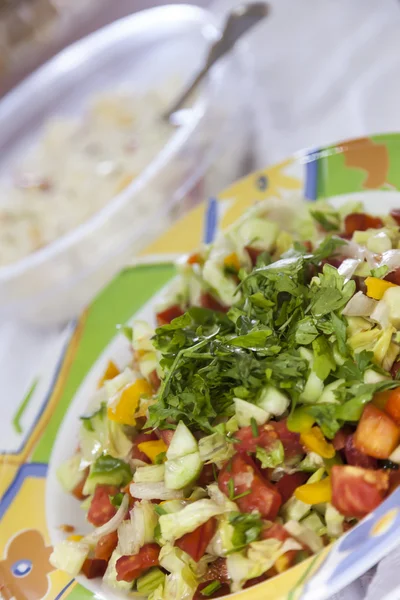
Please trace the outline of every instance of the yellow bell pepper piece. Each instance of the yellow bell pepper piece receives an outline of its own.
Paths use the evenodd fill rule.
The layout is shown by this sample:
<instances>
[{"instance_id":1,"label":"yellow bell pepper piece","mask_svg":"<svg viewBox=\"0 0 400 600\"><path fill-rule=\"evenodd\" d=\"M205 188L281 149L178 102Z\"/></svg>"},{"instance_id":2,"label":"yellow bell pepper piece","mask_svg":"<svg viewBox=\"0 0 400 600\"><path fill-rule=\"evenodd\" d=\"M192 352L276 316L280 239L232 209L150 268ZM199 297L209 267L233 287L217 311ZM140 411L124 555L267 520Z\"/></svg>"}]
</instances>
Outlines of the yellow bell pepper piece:
<instances>
[{"instance_id":1,"label":"yellow bell pepper piece","mask_svg":"<svg viewBox=\"0 0 400 600\"><path fill-rule=\"evenodd\" d=\"M311 429L315 422L315 418L307 412L307 408L303 407L295 409L289 416L287 422L287 426L290 431L300 433L306 432Z\"/></svg>"},{"instance_id":2,"label":"yellow bell pepper piece","mask_svg":"<svg viewBox=\"0 0 400 600\"><path fill-rule=\"evenodd\" d=\"M67 540L70 541L74 542L78 542L83 539L84 536L75 534L67 537Z\"/></svg>"},{"instance_id":3,"label":"yellow bell pepper piece","mask_svg":"<svg viewBox=\"0 0 400 600\"><path fill-rule=\"evenodd\" d=\"M285 571L291 566L290 563L289 557L284 554L283 554L275 561L274 565L276 570L279 574Z\"/></svg>"},{"instance_id":4,"label":"yellow bell pepper piece","mask_svg":"<svg viewBox=\"0 0 400 600\"><path fill-rule=\"evenodd\" d=\"M235 271L239 271L241 266L240 261L236 253L231 253L231 254L225 257L224 260L224 266L230 268L234 269Z\"/></svg>"},{"instance_id":5,"label":"yellow bell pepper piece","mask_svg":"<svg viewBox=\"0 0 400 600\"><path fill-rule=\"evenodd\" d=\"M367 296L374 299L379 300L382 298L387 289L391 287L400 287L388 281L373 277L366 277L365 282L367 289Z\"/></svg>"},{"instance_id":6,"label":"yellow bell pepper piece","mask_svg":"<svg viewBox=\"0 0 400 600\"><path fill-rule=\"evenodd\" d=\"M138 444L138 449L142 452L154 463L157 456L161 453L166 452L168 447L162 439L158 440L154 440L145 442Z\"/></svg>"},{"instance_id":7,"label":"yellow bell pepper piece","mask_svg":"<svg viewBox=\"0 0 400 600\"><path fill-rule=\"evenodd\" d=\"M301 443L307 447L311 451L316 453L323 458L332 458L335 454L335 449L331 443L327 442L321 430L318 426L314 426L307 432L303 432L300 437Z\"/></svg>"},{"instance_id":8,"label":"yellow bell pepper piece","mask_svg":"<svg viewBox=\"0 0 400 600\"><path fill-rule=\"evenodd\" d=\"M107 367L101 379L99 380L98 384L98 388L101 388L105 382L106 381L112 379L121 373L120 372L120 371L113 361L109 360Z\"/></svg>"},{"instance_id":9,"label":"yellow bell pepper piece","mask_svg":"<svg viewBox=\"0 0 400 600\"><path fill-rule=\"evenodd\" d=\"M152 388L146 379L138 379L133 383L125 387L122 391L117 404L109 406L107 413L109 419L118 423L132 426L136 424L135 413L139 405L140 399L143 395L152 395Z\"/></svg>"},{"instance_id":10,"label":"yellow bell pepper piece","mask_svg":"<svg viewBox=\"0 0 400 600\"><path fill-rule=\"evenodd\" d=\"M311 505L328 502L331 500L332 493L330 477L326 477L326 478L314 483L305 484L297 488L294 493L295 497L299 500L307 504Z\"/></svg>"}]
</instances>

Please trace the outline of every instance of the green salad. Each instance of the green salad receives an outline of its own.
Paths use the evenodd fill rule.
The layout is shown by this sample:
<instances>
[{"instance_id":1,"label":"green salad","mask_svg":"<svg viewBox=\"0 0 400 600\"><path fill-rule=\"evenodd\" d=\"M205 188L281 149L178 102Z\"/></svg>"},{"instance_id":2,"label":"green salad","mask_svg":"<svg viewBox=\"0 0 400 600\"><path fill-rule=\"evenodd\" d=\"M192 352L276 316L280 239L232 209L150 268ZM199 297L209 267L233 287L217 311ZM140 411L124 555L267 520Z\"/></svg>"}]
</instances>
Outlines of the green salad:
<instances>
[{"instance_id":1,"label":"green salad","mask_svg":"<svg viewBox=\"0 0 400 600\"><path fill-rule=\"evenodd\" d=\"M122 328L133 351L133 360L121 370L111 361L80 422L78 451L58 469L58 478L65 491L75 496L93 529L88 535L72 535L56 545L51 558L53 565L71 574L102 578L105 584L128 593L138 592L152 600L195 600L220 597L272 578L321 550L377 507L400 481L400 209L379 217L365 213L361 203L346 204L337 210L326 203L275 206L269 200L256 205L212 243L179 261L177 277L156 314L157 327L141 321Z\"/></svg>"}]
</instances>

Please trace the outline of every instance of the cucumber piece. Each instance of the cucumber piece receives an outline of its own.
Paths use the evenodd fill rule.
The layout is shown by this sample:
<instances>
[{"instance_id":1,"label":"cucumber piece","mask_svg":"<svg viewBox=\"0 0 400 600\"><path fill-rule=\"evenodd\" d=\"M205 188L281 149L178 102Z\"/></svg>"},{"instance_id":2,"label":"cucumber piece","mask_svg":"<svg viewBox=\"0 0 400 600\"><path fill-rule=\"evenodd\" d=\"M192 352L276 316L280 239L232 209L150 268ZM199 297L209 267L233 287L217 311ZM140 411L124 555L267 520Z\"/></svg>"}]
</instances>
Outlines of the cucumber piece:
<instances>
[{"instance_id":1,"label":"cucumber piece","mask_svg":"<svg viewBox=\"0 0 400 600\"><path fill-rule=\"evenodd\" d=\"M242 400L238 398L234 398L235 410L237 420L239 427L244 427L250 425L253 417L258 425L262 425L266 423L270 418L270 414L263 409L249 402Z\"/></svg>"},{"instance_id":2,"label":"cucumber piece","mask_svg":"<svg viewBox=\"0 0 400 600\"><path fill-rule=\"evenodd\" d=\"M324 387L323 381L318 377L314 371L311 371L310 373L303 391L300 396L300 401L307 403L313 403L318 402L322 394Z\"/></svg>"},{"instance_id":3,"label":"cucumber piece","mask_svg":"<svg viewBox=\"0 0 400 600\"><path fill-rule=\"evenodd\" d=\"M281 508L282 515L285 521L289 521L291 520L298 521L310 513L311 509L311 505L306 504L294 496L292 496Z\"/></svg>"},{"instance_id":4,"label":"cucumber piece","mask_svg":"<svg viewBox=\"0 0 400 600\"><path fill-rule=\"evenodd\" d=\"M245 220L240 226L237 233L241 243L242 247L251 245L251 247L261 250L270 251L275 244L279 234L279 225L275 222L260 218L254 217Z\"/></svg>"},{"instance_id":5,"label":"cucumber piece","mask_svg":"<svg viewBox=\"0 0 400 600\"><path fill-rule=\"evenodd\" d=\"M91 466L89 475L85 483L83 490L83 495L89 495L94 493L95 489L98 484L105 485L114 485L118 487L128 484L132 479L132 473L128 464L121 460L108 455L104 455L99 457Z\"/></svg>"},{"instance_id":6,"label":"cucumber piece","mask_svg":"<svg viewBox=\"0 0 400 600\"><path fill-rule=\"evenodd\" d=\"M366 245L369 250L374 253L381 254L392 249L392 243L390 237L384 231L380 231L372 235L368 239Z\"/></svg>"},{"instance_id":7,"label":"cucumber piece","mask_svg":"<svg viewBox=\"0 0 400 600\"><path fill-rule=\"evenodd\" d=\"M147 483L149 482L154 483L164 481L165 469L164 463L159 465L151 465L137 468L134 474L134 483Z\"/></svg>"},{"instance_id":8,"label":"cucumber piece","mask_svg":"<svg viewBox=\"0 0 400 600\"><path fill-rule=\"evenodd\" d=\"M311 530L315 532L319 536L323 536L326 532L326 527L321 518L318 514L312 511L311 514L304 518L301 522L302 525Z\"/></svg>"},{"instance_id":9,"label":"cucumber piece","mask_svg":"<svg viewBox=\"0 0 400 600\"><path fill-rule=\"evenodd\" d=\"M278 416L282 415L287 409L289 405L289 401L288 397L275 387L271 386L268 386L263 389L257 402L257 405L268 413Z\"/></svg>"},{"instance_id":10,"label":"cucumber piece","mask_svg":"<svg viewBox=\"0 0 400 600\"><path fill-rule=\"evenodd\" d=\"M163 585L164 581L166 575L157 567L153 567L146 573L138 578L136 582L138 592L146 596L147 596L161 585Z\"/></svg>"},{"instance_id":11,"label":"cucumber piece","mask_svg":"<svg viewBox=\"0 0 400 600\"><path fill-rule=\"evenodd\" d=\"M81 570L82 566L90 551L90 545L84 542L75 542L64 540L55 545L52 553L50 556L50 563L56 568L66 572L72 576L78 575Z\"/></svg>"},{"instance_id":12,"label":"cucumber piece","mask_svg":"<svg viewBox=\"0 0 400 600\"><path fill-rule=\"evenodd\" d=\"M186 425L180 420L176 429L166 454L167 459L171 460L182 457L186 455L194 453L198 451L198 445L196 440Z\"/></svg>"},{"instance_id":13,"label":"cucumber piece","mask_svg":"<svg viewBox=\"0 0 400 600\"><path fill-rule=\"evenodd\" d=\"M345 383L345 379L339 379L327 385L326 385L317 403L331 403L335 404L340 403L334 392L342 385Z\"/></svg>"},{"instance_id":14,"label":"cucumber piece","mask_svg":"<svg viewBox=\"0 0 400 600\"><path fill-rule=\"evenodd\" d=\"M165 484L168 489L179 490L184 488L196 480L200 474L203 464L201 460L199 452L195 452L181 457L169 460L165 463Z\"/></svg>"},{"instance_id":15,"label":"cucumber piece","mask_svg":"<svg viewBox=\"0 0 400 600\"><path fill-rule=\"evenodd\" d=\"M314 360L314 356L311 350L305 347L300 347L299 350L300 356L309 363L311 367L312 367Z\"/></svg>"},{"instance_id":16,"label":"cucumber piece","mask_svg":"<svg viewBox=\"0 0 400 600\"><path fill-rule=\"evenodd\" d=\"M68 459L58 467L56 474L58 480L65 492L70 493L80 482L83 478L84 474L80 469L81 459L81 454L76 454Z\"/></svg>"}]
</instances>

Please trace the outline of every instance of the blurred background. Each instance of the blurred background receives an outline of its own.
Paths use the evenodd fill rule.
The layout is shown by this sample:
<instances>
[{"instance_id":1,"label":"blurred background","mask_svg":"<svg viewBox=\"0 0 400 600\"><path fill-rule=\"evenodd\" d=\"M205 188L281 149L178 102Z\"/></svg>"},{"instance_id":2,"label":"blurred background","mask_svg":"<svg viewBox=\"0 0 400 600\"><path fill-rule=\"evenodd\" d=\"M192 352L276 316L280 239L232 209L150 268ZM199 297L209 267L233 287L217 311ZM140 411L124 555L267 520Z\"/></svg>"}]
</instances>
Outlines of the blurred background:
<instances>
[{"instance_id":1,"label":"blurred background","mask_svg":"<svg viewBox=\"0 0 400 600\"><path fill-rule=\"evenodd\" d=\"M269 0L272 9L270 18L249 36L248 42L255 60L261 112L258 130L264 141L261 160L262 164L280 159L305 146L319 145L348 137L379 131L400 129L400 113L397 109L400 99L400 84L396 74L400 47L400 3L396 0L304 0ZM161 0L0 0L0 97L31 71L68 44L114 20L149 7L166 4ZM220 17L238 2L234 0L197 0L194 4L207 8Z\"/></svg>"},{"instance_id":2,"label":"blurred background","mask_svg":"<svg viewBox=\"0 0 400 600\"><path fill-rule=\"evenodd\" d=\"M190 102L182 125L176 129L159 116L204 63L208 48L219 36L229 11L241 4L235 0L199 0L191 3L178 0L171 9L161 0L0 0L0 247L0 319L22 319L38 324L61 324L76 316L114 274L152 243L179 216L250 171L273 164L304 148L318 148L344 139L400 130L400 80L398 76L400 49L400 3L396 0L269 0L270 12L215 68ZM27 77L41 66L38 74Z\"/></svg>"}]
</instances>

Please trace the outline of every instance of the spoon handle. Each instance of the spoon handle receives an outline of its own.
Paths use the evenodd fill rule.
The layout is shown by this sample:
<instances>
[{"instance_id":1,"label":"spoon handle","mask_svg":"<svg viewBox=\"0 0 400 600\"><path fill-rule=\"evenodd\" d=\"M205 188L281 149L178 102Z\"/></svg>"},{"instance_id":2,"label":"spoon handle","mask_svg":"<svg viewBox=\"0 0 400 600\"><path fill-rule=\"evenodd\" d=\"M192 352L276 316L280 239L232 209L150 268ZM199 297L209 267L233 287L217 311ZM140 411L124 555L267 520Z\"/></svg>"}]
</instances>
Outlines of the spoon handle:
<instances>
[{"instance_id":1,"label":"spoon handle","mask_svg":"<svg viewBox=\"0 0 400 600\"><path fill-rule=\"evenodd\" d=\"M255 2L243 5L232 10L227 19L221 37L211 46L204 66L196 75L189 85L163 115L164 119L169 120L170 116L182 106L211 68L219 59L232 49L239 38L267 15L269 11L268 3L260 2Z\"/></svg>"}]
</instances>

